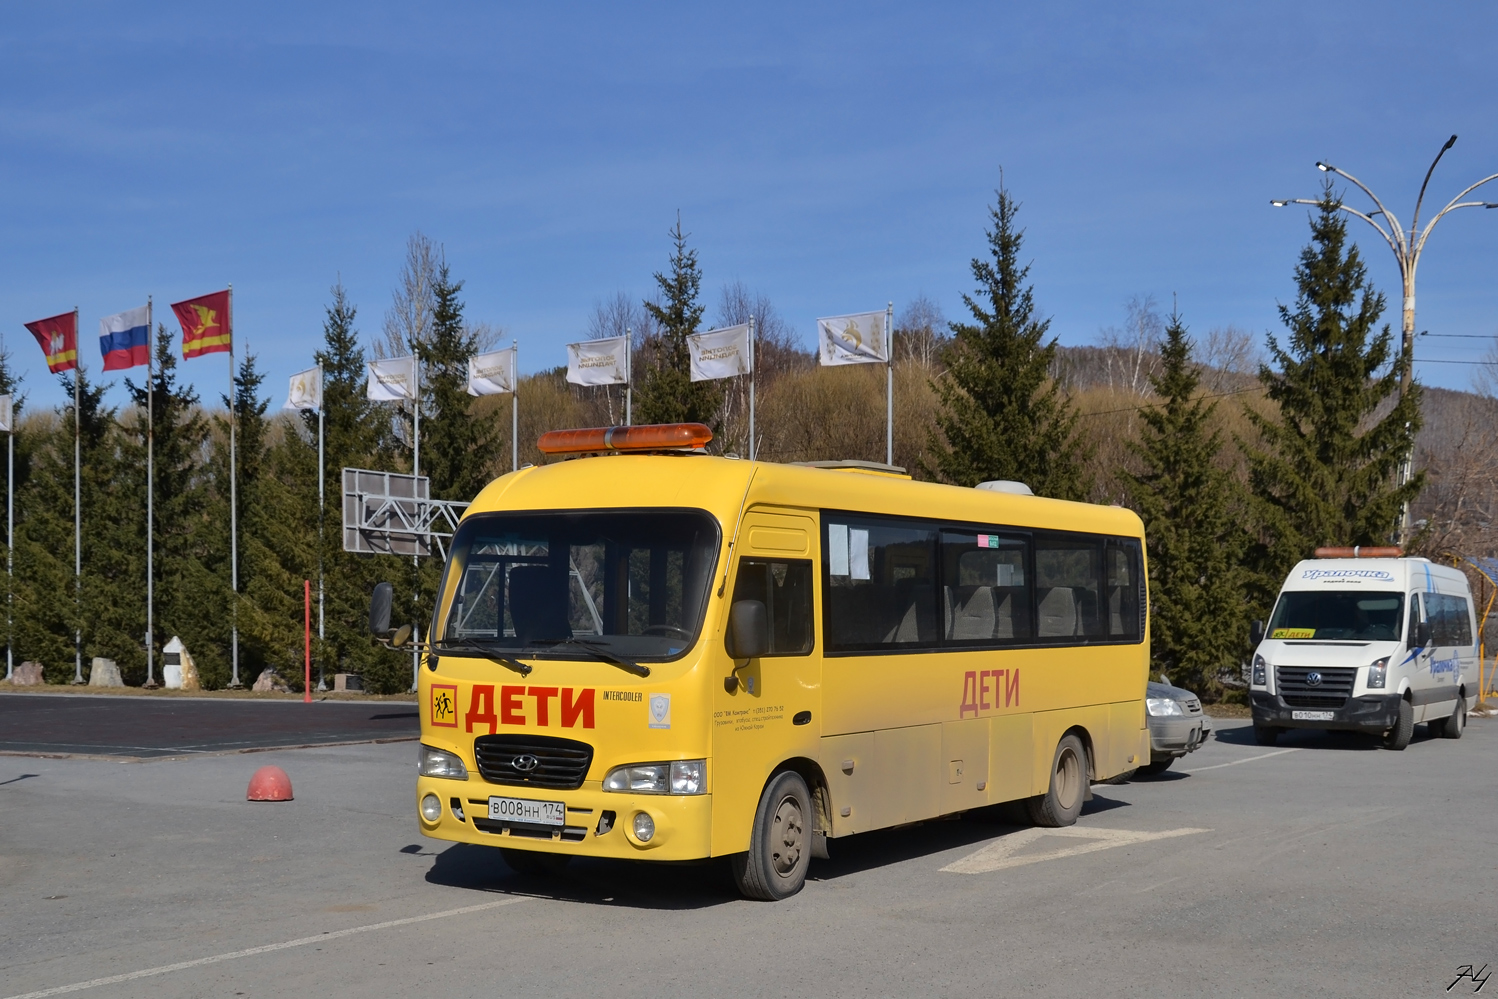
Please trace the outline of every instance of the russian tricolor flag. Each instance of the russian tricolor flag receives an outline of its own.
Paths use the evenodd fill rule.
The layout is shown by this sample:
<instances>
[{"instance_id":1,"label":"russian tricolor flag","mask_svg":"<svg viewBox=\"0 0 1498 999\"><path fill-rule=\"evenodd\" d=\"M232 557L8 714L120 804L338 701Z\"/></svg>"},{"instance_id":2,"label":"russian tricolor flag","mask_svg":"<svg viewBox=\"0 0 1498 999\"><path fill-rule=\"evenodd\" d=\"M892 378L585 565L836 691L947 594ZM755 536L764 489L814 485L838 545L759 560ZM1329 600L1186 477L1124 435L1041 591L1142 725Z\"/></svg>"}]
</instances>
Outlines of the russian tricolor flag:
<instances>
[{"instance_id":1,"label":"russian tricolor flag","mask_svg":"<svg viewBox=\"0 0 1498 999\"><path fill-rule=\"evenodd\" d=\"M104 370L119 370L150 363L150 319L149 306L144 306L104 318L100 322L100 341Z\"/></svg>"}]
</instances>

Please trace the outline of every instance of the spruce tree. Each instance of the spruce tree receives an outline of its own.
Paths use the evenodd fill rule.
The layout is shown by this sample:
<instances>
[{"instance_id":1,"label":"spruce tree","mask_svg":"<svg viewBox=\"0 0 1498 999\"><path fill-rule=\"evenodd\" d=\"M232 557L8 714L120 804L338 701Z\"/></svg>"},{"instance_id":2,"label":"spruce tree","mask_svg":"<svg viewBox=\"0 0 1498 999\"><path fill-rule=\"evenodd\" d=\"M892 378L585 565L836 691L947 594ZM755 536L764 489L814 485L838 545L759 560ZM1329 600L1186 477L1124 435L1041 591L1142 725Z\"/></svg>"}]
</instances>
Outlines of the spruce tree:
<instances>
[{"instance_id":1,"label":"spruce tree","mask_svg":"<svg viewBox=\"0 0 1498 999\"><path fill-rule=\"evenodd\" d=\"M697 332L704 310L698 299L701 280L696 251L688 250L679 215L676 224L668 234L673 243L669 274L655 273L661 302L645 301L644 306L659 326L651 347L652 363L645 369L634 403L634 423L641 424L696 422L706 424L716 432L720 397L709 382L692 382L690 375L690 359L687 337Z\"/></svg>"},{"instance_id":2,"label":"spruce tree","mask_svg":"<svg viewBox=\"0 0 1498 999\"><path fill-rule=\"evenodd\" d=\"M439 262L433 286L434 305L430 340L418 346L424 369L423 474L430 476L433 498L469 501L491 480L492 461L499 439L499 421L474 419L470 414L473 398L467 393L468 363L478 351L477 339L465 326L460 294L464 282L452 280L445 258Z\"/></svg>"},{"instance_id":3,"label":"spruce tree","mask_svg":"<svg viewBox=\"0 0 1498 999\"><path fill-rule=\"evenodd\" d=\"M1292 565L1321 545L1383 545L1395 539L1403 504L1418 495L1424 484L1423 472L1401 487L1394 478L1421 425L1419 385L1399 396L1400 373L1410 359L1396 352L1388 325L1376 328L1386 301L1370 284L1357 247L1349 242L1339 200L1329 181L1311 223L1312 239L1302 252L1295 271L1298 291L1294 307L1280 306L1279 313L1289 335L1283 347L1273 335L1268 342L1273 366L1261 365L1259 378L1275 411L1266 416L1249 407L1246 414L1259 435L1259 444L1245 446L1251 491L1263 533L1254 555L1265 597Z\"/></svg>"},{"instance_id":4,"label":"spruce tree","mask_svg":"<svg viewBox=\"0 0 1498 999\"><path fill-rule=\"evenodd\" d=\"M974 321L949 324L954 336L942 353L948 372L932 383L942 405L930 446L935 462L927 469L937 478L968 487L986 480L1007 479L1025 482L1040 496L1081 500L1091 486L1083 470L1089 450L1075 433L1077 416L1049 371L1056 352L1056 339L1044 343L1050 320L1036 318L1032 287L1024 285L1030 266L1019 264L1024 232L1014 225L1019 206L1002 186L990 211L992 227L987 233L991 259L973 258L971 268L978 285L975 295L962 296Z\"/></svg>"},{"instance_id":5,"label":"spruce tree","mask_svg":"<svg viewBox=\"0 0 1498 999\"><path fill-rule=\"evenodd\" d=\"M1198 397L1199 376L1192 355L1192 343L1178 313L1171 316L1162 350L1162 370L1150 380L1162 403L1143 409L1140 439L1129 446L1143 461L1144 469L1140 474L1121 473L1134 505L1144 522L1147 540L1151 614L1151 653L1155 669L1168 675L1171 680L1212 700L1221 692L1220 676L1238 662L1245 636L1243 554L1248 540L1234 498L1237 494L1231 475L1219 465L1223 434L1209 428L1216 405Z\"/></svg>"}]
</instances>

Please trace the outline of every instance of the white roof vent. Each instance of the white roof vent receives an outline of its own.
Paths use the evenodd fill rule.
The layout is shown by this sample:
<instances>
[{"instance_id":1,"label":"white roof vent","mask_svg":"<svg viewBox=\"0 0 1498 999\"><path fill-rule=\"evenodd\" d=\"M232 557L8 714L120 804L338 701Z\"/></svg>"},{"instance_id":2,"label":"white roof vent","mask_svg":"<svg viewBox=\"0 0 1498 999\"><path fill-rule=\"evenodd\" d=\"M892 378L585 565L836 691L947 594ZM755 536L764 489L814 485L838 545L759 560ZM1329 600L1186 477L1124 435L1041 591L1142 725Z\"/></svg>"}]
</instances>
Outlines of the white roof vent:
<instances>
[{"instance_id":1,"label":"white roof vent","mask_svg":"<svg viewBox=\"0 0 1498 999\"><path fill-rule=\"evenodd\" d=\"M1019 495L1034 496L1033 492L1029 486L1022 482L1010 480L993 480L979 483L976 488L981 490Z\"/></svg>"}]
</instances>

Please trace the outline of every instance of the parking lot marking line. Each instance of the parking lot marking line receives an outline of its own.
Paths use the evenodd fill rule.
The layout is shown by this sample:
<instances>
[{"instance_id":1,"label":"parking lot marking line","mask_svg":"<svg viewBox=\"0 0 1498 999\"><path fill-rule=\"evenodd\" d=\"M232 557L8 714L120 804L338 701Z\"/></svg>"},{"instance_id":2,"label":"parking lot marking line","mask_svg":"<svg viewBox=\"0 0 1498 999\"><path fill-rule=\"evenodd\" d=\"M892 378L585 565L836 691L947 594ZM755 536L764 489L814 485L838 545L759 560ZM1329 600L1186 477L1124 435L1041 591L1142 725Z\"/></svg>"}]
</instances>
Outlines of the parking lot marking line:
<instances>
[{"instance_id":1,"label":"parking lot marking line","mask_svg":"<svg viewBox=\"0 0 1498 999\"><path fill-rule=\"evenodd\" d=\"M5 999L39 999L168 973L245 957L314 944L344 937L460 915L469 914L527 901L530 896L522 896L432 913L369 924L187 961L11 996Z\"/></svg>"},{"instance_id":2,"label":"parking lot marking line","mask_svg":"<svg viewBox=\"0 0 1498 999\"><path fill-rule=\"evenodd\" d=\"M1264 759L1271 757L1299 751L1303 747L1292 747L1226 763L1188 770L1180 771L1184 773L1197 773L1232 766Z\"/></svg>"},{"instance_id":3,"label":"parking lot marking line","mask_svg":"<svg viewBox=\"0 0 1498 999\"><path fill-rule=\"evenodd\" d=\"M1210 832L1212 829L1189 827L1155 832L1071 826L1059 828L1034 828L1007 835L940 869L947 873L978 874L1094 852L1133 844ZM1083 844L1042 853L1014 856L1016 851L1047 836L1090 840Z\"/></svg>"}]
</instances>

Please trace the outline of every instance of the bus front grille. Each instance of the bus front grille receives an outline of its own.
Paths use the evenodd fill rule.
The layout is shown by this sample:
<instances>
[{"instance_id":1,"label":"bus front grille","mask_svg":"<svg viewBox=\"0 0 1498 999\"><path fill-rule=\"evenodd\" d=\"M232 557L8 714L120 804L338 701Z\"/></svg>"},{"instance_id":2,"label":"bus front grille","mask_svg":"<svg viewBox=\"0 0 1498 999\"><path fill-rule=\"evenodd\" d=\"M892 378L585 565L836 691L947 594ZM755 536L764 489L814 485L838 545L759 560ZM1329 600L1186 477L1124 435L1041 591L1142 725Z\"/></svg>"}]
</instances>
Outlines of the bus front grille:
<instances>
[{"instance_id":1,"label":"bus front grille","mask_svg":"<svg viewBox=\"0 0 1498 999\"><path fill-rule=\"evenodd\" d=\"M591 763L594 748L587 743L554 737L530 735L487 735L475 739L474 754L480 773L486 781L496 784L552 790L572 790L581 787Z\"/></svg>"},{"instance_id":2,"label":"bus front grille","mask_svg":"<svg viewBox=\"0 0 1498 999\"><path fill-rule=\"evenodd\" d=\"M1353 691L1357 668L1277 666L1276 671L1277 690L1285 703L1293 707L1331 709L1342 707ZM1311 682L1314 675L1319 682Z\"/></svg>"}]
</instances>

